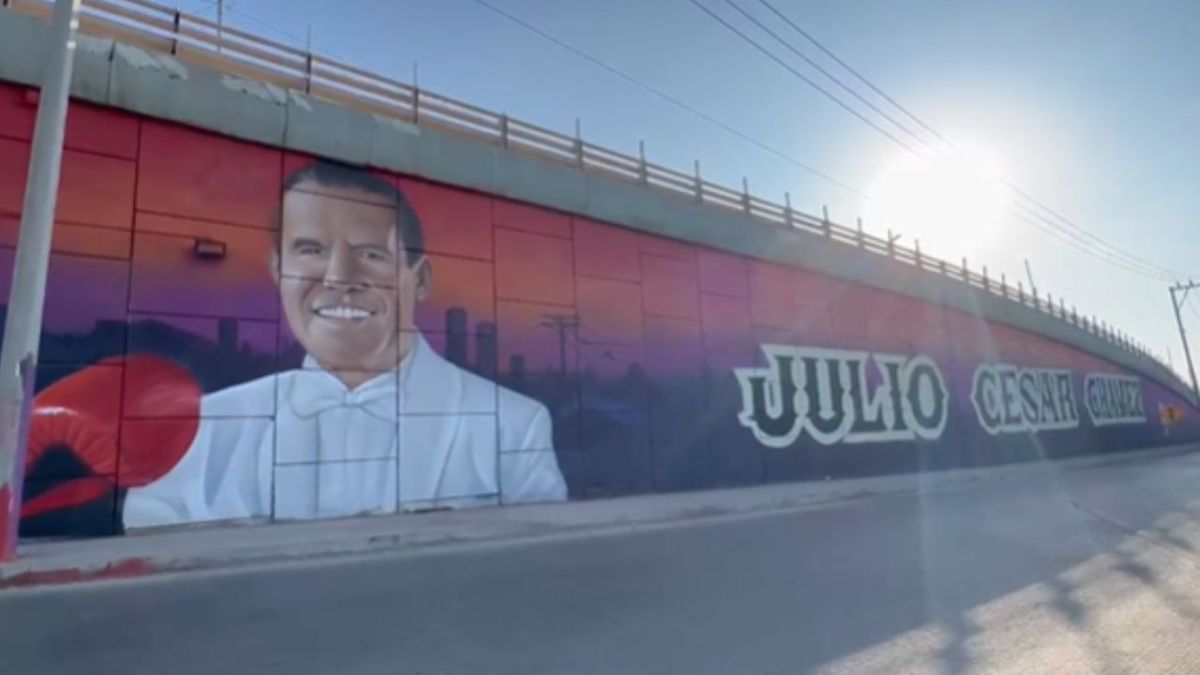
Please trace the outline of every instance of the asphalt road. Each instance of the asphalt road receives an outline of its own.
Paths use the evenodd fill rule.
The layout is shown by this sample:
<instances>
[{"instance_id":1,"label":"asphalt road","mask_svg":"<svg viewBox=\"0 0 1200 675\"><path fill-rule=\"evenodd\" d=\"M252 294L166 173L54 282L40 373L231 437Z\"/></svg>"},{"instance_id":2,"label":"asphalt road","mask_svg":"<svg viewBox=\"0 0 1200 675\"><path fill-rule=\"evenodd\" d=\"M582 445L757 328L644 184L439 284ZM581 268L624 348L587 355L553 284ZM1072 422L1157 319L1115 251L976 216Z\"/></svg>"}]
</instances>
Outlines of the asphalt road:
<instances>
[{"instance_id":1,"label":"asphalt road","mask_svg":"<svg viewBox=\"0 0 1200 675\"><path fill-rule=\"evenodd\" d=\"M870 498L796 512L697 523L610 535L478 549L0 594L0 673L488 673L918 673L1200 673L1200 454L1146 462L1064 472L1052 477L1001 481L950 492Z\"/></svg>"}]
</instances>

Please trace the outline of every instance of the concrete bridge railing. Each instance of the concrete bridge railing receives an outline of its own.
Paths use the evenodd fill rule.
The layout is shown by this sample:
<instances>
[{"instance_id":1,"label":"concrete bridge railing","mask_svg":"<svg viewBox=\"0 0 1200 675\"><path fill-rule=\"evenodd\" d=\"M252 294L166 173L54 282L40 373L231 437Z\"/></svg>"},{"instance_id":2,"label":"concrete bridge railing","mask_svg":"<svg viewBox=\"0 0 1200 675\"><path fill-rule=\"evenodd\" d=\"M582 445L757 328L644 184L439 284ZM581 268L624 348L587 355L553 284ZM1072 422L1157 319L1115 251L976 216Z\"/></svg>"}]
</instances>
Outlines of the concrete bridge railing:
<instances>
[{"instance_id":1,"label":"concrete bridge railing","mask_svg":"<svg viewBox=\"0 0 1200 675\"><path fill-rule=\"evenodd\" d=\"M954 263L923 254L918 245L913 249L865 232L860 221L854 229L814 216L751 194L746 181L738 190L703 179L698 162L690 174L648 162L643 151L636 157L586 142L578 132L572 137L313 53L146 0L84 0L80 28L89 35L116 40L197 64L374 115L378 115L469 138L563 164L710 207L738 212L764 223L809 233L945 277L1029 308L1092 335L1114 347L1170 370L1138 342L1106 323L1068 307L1063 298L1054 299L989 276L987 268L970 270L967 259ZM9 9L45 20L53 4L51 0L2 0Z\"/></svg>"}]
</instances>

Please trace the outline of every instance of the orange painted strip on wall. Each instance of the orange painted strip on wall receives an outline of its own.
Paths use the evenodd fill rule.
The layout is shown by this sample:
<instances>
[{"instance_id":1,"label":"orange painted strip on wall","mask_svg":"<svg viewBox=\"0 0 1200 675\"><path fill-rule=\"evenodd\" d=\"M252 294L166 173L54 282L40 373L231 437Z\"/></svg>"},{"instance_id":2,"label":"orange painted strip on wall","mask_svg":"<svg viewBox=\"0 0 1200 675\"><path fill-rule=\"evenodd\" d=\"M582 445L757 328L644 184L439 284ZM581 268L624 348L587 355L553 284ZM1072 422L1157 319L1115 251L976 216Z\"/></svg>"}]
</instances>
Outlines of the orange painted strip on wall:
<instances>
[{"instance_id":1,"label":"orange painted strip on wall","mask_svg":"<svg viewBox=\"0 0 1200 675\"><path fill-rule=\"evenodd\" d=\"M699 283L701 291L735 297L746 297L748 293L748 270L745 259L734 255L701 248L697 257Z\"/></svg>"},{"instance_id":2,"label":"orange painted strip on wall","mask_svg":"<svg viewBox=\"0 0 1200 675\"><path fill-rule=\"evenodd\" d=\"M641 278L640 258L637 234L631 231L583 218L573 218L576 275L640 282Z\"/></svg>"},{"instance_id":3,"label":"orange painted strip on wall","mask_svg":"<svg viewBox=\"0 0 1200 675\"><path fill-rule=\"evenodd\" d=\"M497 198L493 202L493 220L495 225L533 233L570 239L572 235L571 218L565 214Z\"/></svg>"},{"instance_id":4,"label":"orange painted strip on wall","mask_svg":"<svg viewBox=\"0 0 1200 675\"><path fill-rule=\"evenodd\" d=\"M131 251L131 235L129 231L59 222L53 226L52 252L104 258L129 259ZM16 247L19 229L19 218L15 216L0 216L0 246Z\"/></svg>"},{"instance_id":5,"label":"orange painted strip on wall","mask_svg":"<svg viewBox=\"0 0 1200 675\"><path fill-rule=\"evenodd\" d=\"M426 250L430 252L486 260L493 259L493 232L491 199L485 196L406 177L399 177L398 186L411 203L424 229Z\"/></svg>"},{"instance_id":6,"label":"orange painted strip on wall","mask_svg":"<svg viewBox=\"0 0 1200 675\"><path fill-rule=\"evenodd\" d=\"M62 169L56 218L66 222L129 229L132 224L136 164L132 161L77 151L67 150L63 157Z\"/></svg>"},{"instance_id":7,"label":"orange painted strip on wall","mask_svg":"<svg viewBox=\"0 0 1200 675\"><path fill-rule=\"evenodd\" d=\"M493 264L485 261L428 253L433 272L430 296L422 303L417 304L418 322L421 328L440 332L445 330L445 312L452 308L460 308L466 311L472 328L479 321L495 322L495 301Z\"/></svg>"},{"instance_id":8,"label":"orange painted strip on wall","mask_svg":"<svg viewBox=\"0 0 1200 675\"><path fill-rule=\"evenodd\" d=\"M495 229L497 288L498 298L541 302L563 305L571 305L575 303L573 264L571 243L560 238L500 228Z\"/></svg>"},{"instance_id":9,"label":"orange painted strip on wall","mask_svg":"<svg viewBox=\"0 0 1200 675\"><path fill-rule=\"evenodd\" d=\"M577 302L581 341L609 344L640 344L643 340L643 315L641 305L641 288L639 284L623 281L583 277L577 277Z\"/></svg>"},{"instance_id":10,"label":"orange painted strip on wall","mask_svg":"<svg viewBox=\"0 0 1200 675\"><path fill-rule=\"evenodd\" d=\"M0 83L0 136L18 140L28 140L32 138L36 113L36 102L31 102L30 94L33 90L25 87Z\"/></svg>"},{"instance_id":11,"label":"orange painted strip on wall","mask_svg":"<svg viewBox=\"0 0 1200 675\"><path fill-rule=\"evenodd\" d=\"M134 162L75 150L65 150L63 157L56 216L59 221L128 229L132 219L133 192L136 168ZM22 211L30 150L29 142L0 138L0 174L7 178L0 182L0 214L17 215Z\"/></svg>"},{"instance_id":12,"label":"orange painted strip on wall","mask_svg":"<svg viewBox=\"0 0 1200 675\"><path fill-rule=\"evenodd\" d=\"M144 121L142 126L137 198L137 209L186 217L272 230L281 190L282 155L280 151L163 123Z\"/></svg>"},{"instance_id":13,"label":"orange painted strip on wall","mask_svg":"<svg viewBox=\"0 0 1200 675\"><path fill-rule=\"evenodd\" d=\"M641 258L642 270L642 288L643 310L647 314L696 320L700 319L699 298L699 288L695 263L643 253Z\"/></svg>"}]
</instances>

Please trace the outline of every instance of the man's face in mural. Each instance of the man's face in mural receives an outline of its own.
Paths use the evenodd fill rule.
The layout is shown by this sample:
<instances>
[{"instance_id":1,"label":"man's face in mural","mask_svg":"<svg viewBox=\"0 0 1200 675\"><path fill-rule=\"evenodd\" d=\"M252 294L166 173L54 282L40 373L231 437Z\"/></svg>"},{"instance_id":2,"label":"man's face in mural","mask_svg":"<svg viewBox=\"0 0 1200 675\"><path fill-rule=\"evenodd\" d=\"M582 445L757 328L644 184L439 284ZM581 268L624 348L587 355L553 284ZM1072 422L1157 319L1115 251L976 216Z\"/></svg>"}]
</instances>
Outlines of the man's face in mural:
<instances>
[{"instance_id":1,"label":"man's face in mural","mask_svg":"<svg viewBox=\"0 0 1200 675\"><path fill-rule=\"evenodd\" d=\"M385 198L357 188L328 186L306 181L287 193L283 199L277 271L282 304L290 328L305 349L325 368L333 371L351 387L380 372L394 368L411 348L415 302L426 298L430 282L430 266L424 257L410 264L396 222L396 210Z\"/></svg>"}]
</instances>

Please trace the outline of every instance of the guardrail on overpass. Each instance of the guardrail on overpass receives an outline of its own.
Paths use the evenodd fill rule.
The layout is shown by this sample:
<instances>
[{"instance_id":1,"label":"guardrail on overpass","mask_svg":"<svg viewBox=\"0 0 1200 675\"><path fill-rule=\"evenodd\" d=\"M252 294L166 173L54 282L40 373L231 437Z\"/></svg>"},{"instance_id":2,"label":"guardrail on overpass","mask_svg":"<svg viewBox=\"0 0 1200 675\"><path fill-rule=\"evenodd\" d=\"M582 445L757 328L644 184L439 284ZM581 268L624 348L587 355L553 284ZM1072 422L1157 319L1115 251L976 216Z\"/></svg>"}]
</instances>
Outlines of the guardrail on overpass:
<instances>
[{"instance_id":1,"label":"guardrail on overpass","mask_svg":"<svg viewBox=\"0 0 1200 675\"><path fill-rule=\"evenodd\" d=\"M1038 311L1087 332L1116 347L1154 362L1164 370L1170 369L1141 344L1106 323L1068 308L1063 298L1054 299L990 277L985 266L980 273L970 269L965 259L955 264L874 235L864 232L861 226L849 228L751 194L745 182L740 191L703 179L697 163L692 173L684 173L646 161L644 153L635 157L513 118L307 51L146 0L84 0L80 28L86 33L131 44L225 72L276 85L351 108L473 138L714 207L739 212L764 222L812 233L946 277ZM53 0L2 0L6 8L47 19Z\"/></svg>"}]
</instances>

